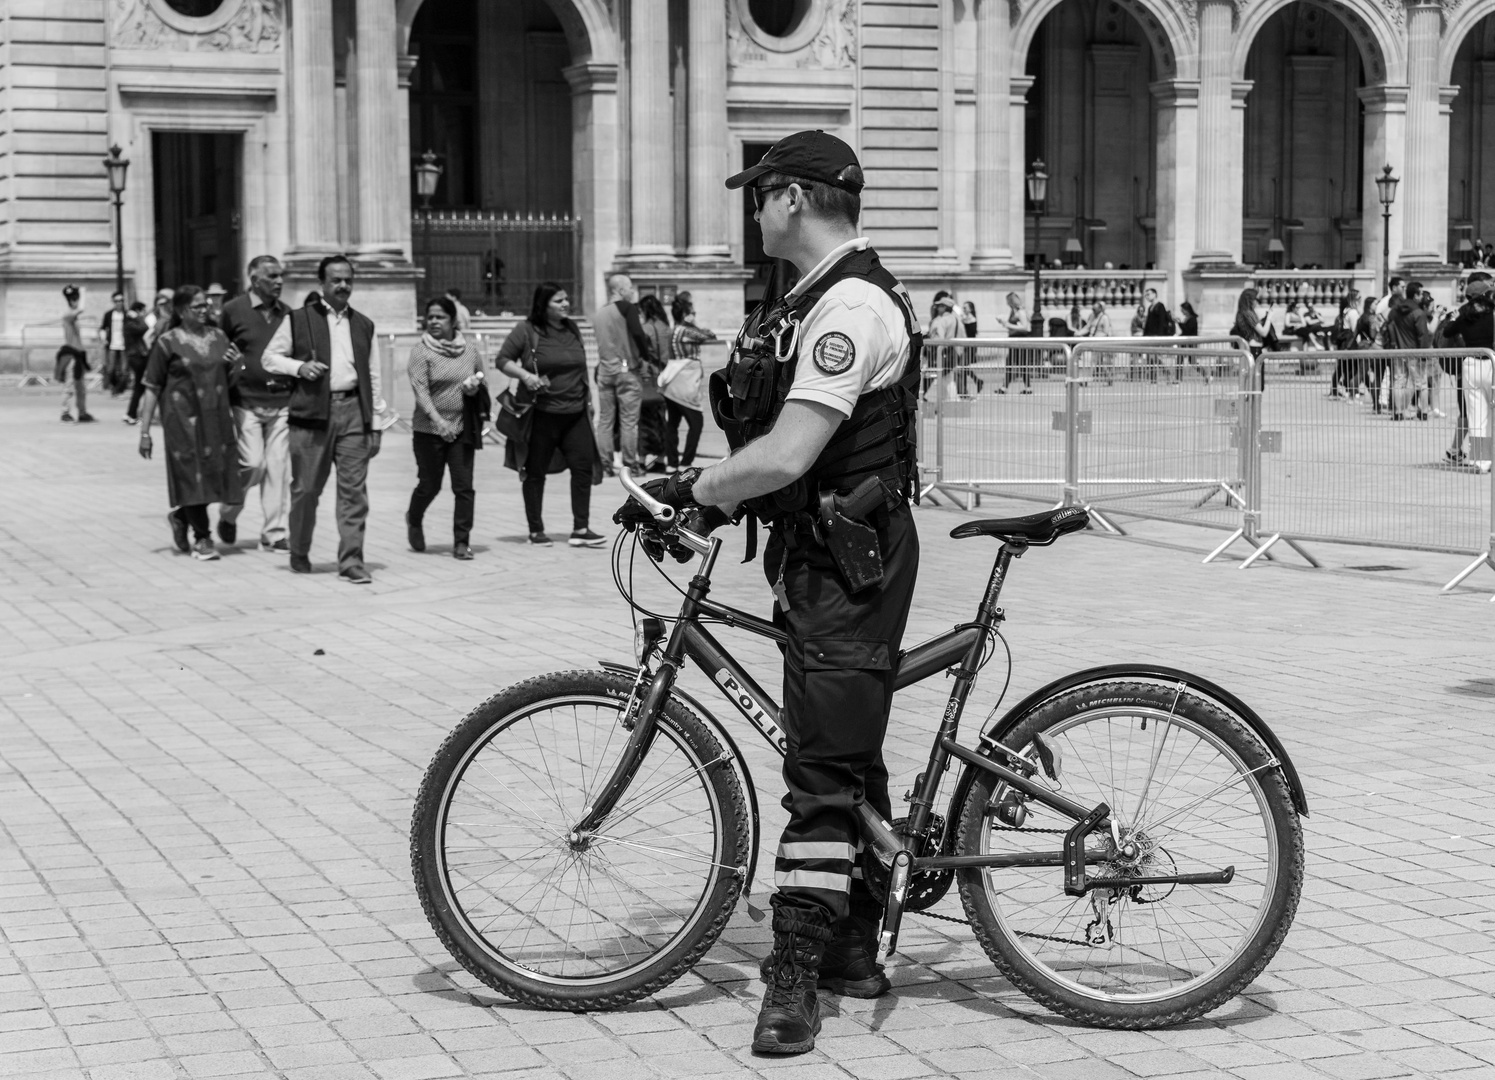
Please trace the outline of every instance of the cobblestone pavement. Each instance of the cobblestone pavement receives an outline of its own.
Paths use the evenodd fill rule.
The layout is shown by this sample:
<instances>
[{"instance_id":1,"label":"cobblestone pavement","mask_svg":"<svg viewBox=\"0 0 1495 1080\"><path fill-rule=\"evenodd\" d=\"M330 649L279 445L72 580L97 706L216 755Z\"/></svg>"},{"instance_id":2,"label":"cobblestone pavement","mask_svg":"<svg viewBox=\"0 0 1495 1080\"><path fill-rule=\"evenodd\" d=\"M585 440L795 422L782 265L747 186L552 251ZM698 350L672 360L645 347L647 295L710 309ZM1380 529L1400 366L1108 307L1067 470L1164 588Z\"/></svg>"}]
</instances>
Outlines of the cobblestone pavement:
<instances>
[{"instance_id":1,"label":"cobblestone pavement","mask_svg":"<svg viewBox=\"0 0 1495 1080\"><path fill-rule=\"evenodd\" d=\"M35 1080L266 1076L313 1080L415 1080L452 1076L524 1078L775 1077L1286 1077L1495 1076L1495 787L1495 681L1488 571L1448 597L1437 592L1464 559L1324 548L1327 570L1199 563L1217 533L1155 524L1130 541L1086 533L1022 559L1007 586L1016 695L1076 666L1126 659L1167 660L1218 680L1258 708L1288 745L1308 787L1308 883L1285 949L1245 995L1205 1019L1171 1031L1123 1033L1086 1029L1048 1014L1006 984L962 927L910 917L890 996L874 1003L825 997L828 1018L817 1051L791 1060L754 1059L745 1049L761 991L751 977L769 932L743 910L704 964L662 993L615 1014L548 1014L508 1003L459 972L429 931L411 889L406 832L419 775L445 732L474 703L520 676L630 655L629 619L606 574L606 552L526 547L515 482L492 449L479 455L477 561L457 564L435 540L451 504L444 495L428 517L431 553L405 551L400 514L415 471L405 439L392 437L373 469L369 588L348 588L333 575L331 513L324 513L312 577L291 576L283 558L252 551L259 511L245 511L240 548L207 565L172 553L161 463L139 461L119 403L96 397L97 426L58 425L53 394L0 396L0 1077ZM971 612L994 550L945 538L957 513L918 510L925 555L910 638L932 635ZM900 697L889 745L897 796L921 758L942 692L937 679ZM769 596L752 569L724 559L719 595L766 610ZM971 723L993 705L1001 678L987 678L972 703ZM765 835L774 841L782 816L767 789ZM619 498L610 487L597 492L599 528ZM551 527L567 523L552 483ZM767 650L747 644L741 654L771 664ZM759 782L774 774L755 747Z\"/></svg>"}]
</instances>

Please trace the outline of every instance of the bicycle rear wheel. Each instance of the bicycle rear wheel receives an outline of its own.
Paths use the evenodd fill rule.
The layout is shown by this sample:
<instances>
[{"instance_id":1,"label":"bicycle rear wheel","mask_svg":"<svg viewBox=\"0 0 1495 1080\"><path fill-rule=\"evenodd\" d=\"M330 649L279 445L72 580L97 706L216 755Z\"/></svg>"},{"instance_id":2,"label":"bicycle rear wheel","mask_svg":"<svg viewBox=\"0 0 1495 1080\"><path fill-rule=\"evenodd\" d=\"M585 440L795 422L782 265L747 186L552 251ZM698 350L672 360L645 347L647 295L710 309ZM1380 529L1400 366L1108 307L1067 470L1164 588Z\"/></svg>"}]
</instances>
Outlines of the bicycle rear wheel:
<instances>
[{"instance_id":1,"label":"bicycle rear wheel","mask_svg":"<svg viewBox=\"0 0 1495 1080\"><path fill-rule=\"evenodd\" d=\"M1089 806L1107 802L1118 825L1118 835L1094 833L1087 839L1087 877L1147 877L1235 869L1229 884L1137 886L1094 890L1084 897L1068 896L1060 868L962 870L959 887L967 914L987 954L1016 987L1057 1012L1097 1026L1139 1029L1183 1022L1216 1008L1244 988L1269 962L1288 931L1301 893L1303 854L1301 827L1280 772L1261 743L1243 724L1211 702L1173 686L1114 680L1080 687L1046 703L1017 724L1003 743L1037 765L1036 736L1059 751L1059 785L1039 769L1034 778ZM979 773L963 806L956 845L963 856L1058 849L1071 820L1035 802L1026 802L1027 819L1019 830L1003 825L996 808L1017 795L992 774Z\"/></svg>"},{"instance_id":2,"label":"bicycle rear wheel","mask_svg":"<svg viewBox=\"0 0 1495 1080\"><path fill-rule=\"evenodd\" d=\"M602 671L570 671L543 676L510 688L476 708L449 736L429 766L417 799L411 834L412 868L423 908L442 943L473 976L511 997L547 1008L575 1010L615 1008L664 988L693 966L724 929L739 895L749 844L743 793L731 758L699 719L672 698L657 718L655 736L623 798L591 837L577 839L570 832L612 771L631 733L622 726L632 682Z\"/></svg>"}]
</instances>

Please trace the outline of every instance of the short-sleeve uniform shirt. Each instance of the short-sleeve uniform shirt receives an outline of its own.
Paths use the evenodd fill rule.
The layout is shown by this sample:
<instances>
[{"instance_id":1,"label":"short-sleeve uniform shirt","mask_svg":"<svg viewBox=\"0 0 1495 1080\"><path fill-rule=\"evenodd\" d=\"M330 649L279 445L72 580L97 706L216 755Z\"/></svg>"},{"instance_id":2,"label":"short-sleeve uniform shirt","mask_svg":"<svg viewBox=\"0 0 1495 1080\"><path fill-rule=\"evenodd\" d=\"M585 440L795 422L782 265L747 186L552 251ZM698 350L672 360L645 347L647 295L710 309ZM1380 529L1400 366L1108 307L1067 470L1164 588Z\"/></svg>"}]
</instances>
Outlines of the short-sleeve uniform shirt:
<instances>
[{"instance_id":1,"label":"short-sleeve uniform shirt","mask_svg":"<svg viewBox=\"0 0 1495 1080\"><path fill-rule=\"evenodd\" d=\"M850 417L861 394L892 386L903 374L910 346L905 314L894 299L880 287L863 279L845 279L834 284L804 316L800 329L795 376L786 400L819 401ZM846 255L867 248L868 238L859 238L837 247L795 286L790 295L802 294Z\"/></svg>"}]
</instances>

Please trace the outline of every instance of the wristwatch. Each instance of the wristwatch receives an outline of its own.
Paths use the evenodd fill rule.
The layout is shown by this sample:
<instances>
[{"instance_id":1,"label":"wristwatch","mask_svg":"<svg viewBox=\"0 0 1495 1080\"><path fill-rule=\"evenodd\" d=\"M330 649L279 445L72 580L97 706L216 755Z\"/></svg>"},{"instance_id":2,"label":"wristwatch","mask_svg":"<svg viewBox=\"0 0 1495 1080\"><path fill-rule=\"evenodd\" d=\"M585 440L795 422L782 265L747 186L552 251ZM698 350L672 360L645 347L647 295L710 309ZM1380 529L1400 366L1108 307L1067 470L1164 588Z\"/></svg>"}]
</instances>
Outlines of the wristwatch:
<instances>
[{"instance_id":1,"label":"wristwatch","mask_svg":"<svg viewBox=\"0 0 1495 1080\"><path fill-rule=\"evenodd\" d=\"M701 474L702 469L695 467L680 470L672 476L671 483L672 492L682 507L694 501L692 492L694 485Z\"/></svg>"}]
</instances>

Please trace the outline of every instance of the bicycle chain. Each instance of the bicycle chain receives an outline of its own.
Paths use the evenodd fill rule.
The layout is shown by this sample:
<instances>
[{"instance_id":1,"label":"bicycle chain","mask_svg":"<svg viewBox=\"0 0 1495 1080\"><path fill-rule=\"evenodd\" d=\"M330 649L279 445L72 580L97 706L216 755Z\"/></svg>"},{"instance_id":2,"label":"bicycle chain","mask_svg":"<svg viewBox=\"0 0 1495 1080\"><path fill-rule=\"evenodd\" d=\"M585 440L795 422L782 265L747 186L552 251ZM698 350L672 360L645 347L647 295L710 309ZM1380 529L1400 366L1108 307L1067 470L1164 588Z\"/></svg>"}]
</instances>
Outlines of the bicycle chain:
<instances>
[{"instance_id":1,"label":"bicycle chain","mask_svg":"<svg viewBox=\"0 0 1495 1080\"><path fill-rule=\"evenodd\" d=\"M1091 948L1090 942L1080 940L1036 933L1018 931L1019 936ZM1056 834L1066 835L1069 830L1034 828L1029 829L996 825L991 825L991 831L998 831ZM933 919L970 927L971 923L968 919L954 917L931 911L916 911L912 913Z\"/></svg>"}]
</instances>

